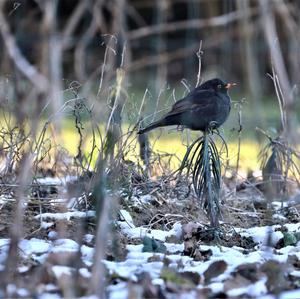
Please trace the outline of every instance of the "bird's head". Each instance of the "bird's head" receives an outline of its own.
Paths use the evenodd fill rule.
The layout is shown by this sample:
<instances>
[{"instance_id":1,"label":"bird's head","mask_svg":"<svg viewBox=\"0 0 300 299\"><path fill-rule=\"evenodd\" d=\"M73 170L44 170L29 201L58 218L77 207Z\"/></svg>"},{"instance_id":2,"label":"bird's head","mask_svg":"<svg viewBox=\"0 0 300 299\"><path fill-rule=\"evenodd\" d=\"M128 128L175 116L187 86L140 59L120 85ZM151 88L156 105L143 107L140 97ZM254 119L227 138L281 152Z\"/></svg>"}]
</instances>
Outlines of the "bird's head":
<instances>
[{"instance_id":1,"label":"bird's head","mask_svg":"<svg viewBox=\"0 0 300 299\"><path fill-rule=\"evenodd\" d=\"M222 92L226 92L225 93L232 87L236 85L236 83L226 83L220 79L216 78L214 79L212 79L205 82L199 86L202 89L212 89L216 91Z\"/></svg>"}]
</instances>

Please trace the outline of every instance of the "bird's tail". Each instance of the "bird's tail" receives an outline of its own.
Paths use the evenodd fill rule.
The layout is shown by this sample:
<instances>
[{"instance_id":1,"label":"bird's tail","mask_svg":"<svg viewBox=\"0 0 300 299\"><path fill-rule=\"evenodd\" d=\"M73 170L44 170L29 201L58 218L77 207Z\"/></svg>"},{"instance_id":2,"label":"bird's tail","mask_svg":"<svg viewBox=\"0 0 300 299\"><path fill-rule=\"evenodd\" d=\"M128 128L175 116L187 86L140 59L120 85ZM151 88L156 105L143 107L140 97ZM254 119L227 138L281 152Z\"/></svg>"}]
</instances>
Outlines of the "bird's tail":
<instances>
[{"instance_id":1,"label":"bird's tail","mask_svg":"<svg viewBox=\"0 0 300 299\"><path fill-rule=\"evenodd\" d=\"M137 133L139 134L143 134L152 130L158 127L169 125L167 124L165 119L160 119L162 120L159 120L150 124L150 125L144 128L139 130Z\"/></svg>"}]
</instances>

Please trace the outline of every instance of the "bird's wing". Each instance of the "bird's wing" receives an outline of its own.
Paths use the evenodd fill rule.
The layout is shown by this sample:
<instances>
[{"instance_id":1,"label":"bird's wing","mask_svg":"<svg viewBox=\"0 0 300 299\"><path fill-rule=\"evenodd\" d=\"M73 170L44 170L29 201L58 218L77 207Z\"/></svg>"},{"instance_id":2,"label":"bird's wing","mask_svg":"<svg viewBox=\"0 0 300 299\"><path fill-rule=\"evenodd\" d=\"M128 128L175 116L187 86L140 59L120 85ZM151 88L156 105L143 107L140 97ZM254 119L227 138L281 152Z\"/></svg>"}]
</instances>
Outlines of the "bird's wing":
<instances>
[{"instance_id":1,"label":"bird's wing","mask_svg":"<svg viewBox=\"0 0 300 299\"><path fill-rule=\"evenodd\" d=\"M184 98L178 101L173 105L171 110L168 114L170 117L170 115L174 115L186 112L197 109L202 110L209 110L214 107L215 103L215 95L214 91L206 90L194 90L196 91L189 94Z\"/></svg>"}]
</instances>

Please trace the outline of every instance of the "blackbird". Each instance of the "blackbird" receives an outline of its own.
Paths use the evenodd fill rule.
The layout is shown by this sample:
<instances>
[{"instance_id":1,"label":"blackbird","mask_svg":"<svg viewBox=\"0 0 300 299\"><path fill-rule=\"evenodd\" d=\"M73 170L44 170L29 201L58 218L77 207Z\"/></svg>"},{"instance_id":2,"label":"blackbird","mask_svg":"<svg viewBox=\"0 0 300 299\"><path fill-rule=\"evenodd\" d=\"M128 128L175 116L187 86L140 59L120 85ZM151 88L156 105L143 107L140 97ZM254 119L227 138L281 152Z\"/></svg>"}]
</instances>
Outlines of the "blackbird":
<instances>
[{"instance_id":1,"label":"blackbird","mask_svg":"<svg viewBox=\"0 0 300 299\"><path fill-rule=\"evenodd\" d=\"M171 110L164 117L157 121L152 123L145 128L138 131L138 134L142 134L158 127L177 125L186 127L194 130L205 131L210 128L217 128L225 122L231 110L231 100L228 94L228 89L237 84L234 83L225 83L220 79L216 78L207 81L202 84L189 93L186 97L178 101L173 105Z\"/></svg>"}]
</instances>

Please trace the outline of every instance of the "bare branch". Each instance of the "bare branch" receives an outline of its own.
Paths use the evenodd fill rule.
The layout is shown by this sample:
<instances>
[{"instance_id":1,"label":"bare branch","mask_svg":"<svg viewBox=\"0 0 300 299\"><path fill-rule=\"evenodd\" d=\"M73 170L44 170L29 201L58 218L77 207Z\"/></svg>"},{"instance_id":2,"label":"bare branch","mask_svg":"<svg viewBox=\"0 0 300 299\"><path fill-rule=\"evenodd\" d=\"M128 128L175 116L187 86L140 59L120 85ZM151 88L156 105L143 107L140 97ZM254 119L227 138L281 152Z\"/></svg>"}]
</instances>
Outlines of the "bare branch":
<instances>
[{"instance_id":1,"label":"bare branch","mask_svg":"<svg viewBox=\"0 0 300 299\"><path fill-rule=\"evenodd\" d=\"M16 66L29 80L37 89L40 92L44 92L48 90L48 82L46 78L24 57L19 48L14 37L11 33L8 25L4 16L3 11L4 1L2 1L0 5L0 29L3 39L5 45L7 49L9 55L11 59L12 59Z\"/></svg>"},{"instance_id":2,"label":"bare branch","mask_svg":"<svg viewBox=\"0 0 300 299\"><path fill-rule=\"evenodd\" d=\"M238 20L247 16L247 13L243 12L235 11L230 13L218 16L205 19L196 19L169 23L152 26L143 27L132 31L128 33L128 39L132 40L156 34L168 33L176 31L194 29L201 29L207 27L216 27L228 25L228 24ZM257 12L256 8L249 11L249 15L253 17Z\"/></svg>"},{"instance_id":3,"label":"bare branch","mask_svg":"<svg viewBox=\"0 0 300 299\"><path fill-rule=\"evenodd\" d=\"M89 1L79 1L73 13L69 19L67 24L64 29L62 35L62 46L63 48L67 48L69 46L70 42L69 40L75 30L85 11L87 7L87 4L89 4Z\"/></svg>"},{"instance_id":4,"label":"bare branch","mask_svg":"<svg viewBox=\"0 0 300 299\"><path fill-rule=\"evenodd\" d=\"M285 100L289 106L293 101L292 95L290 91L292 90L289 80L282 53L278 39L278 35L277 35L275 23L270 4L270 1L260 0L260 4L262 16L264 24L263 28L267 41L270 53L274 66L275 70L280 82Z\"/></svg>"},{"instance_id":5,"label":"bare branch","mask_svg":"<svg viewBox=\"0 0 300 299\"><path fill-rule=\"evenodd\" d=\"M156 55L146 56L140 59L137 59L131 63L128 67L128 71L135 71L142 68L149 66L154 66L152 65L167 63L171 61L187 57L194 54L199 50L199 43L194 43L188 47L180 48L171 52L169 51L163 52ZM225 41L227 41L231 34L235 34L235 31L229 32L231 33L226 32L219 34L214 35L206 39L205 45L205 49L216 46Z\"/></svg>"}]
</instances>

